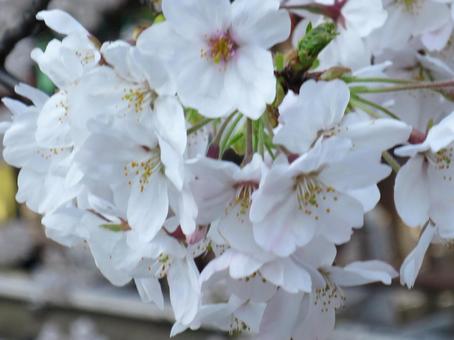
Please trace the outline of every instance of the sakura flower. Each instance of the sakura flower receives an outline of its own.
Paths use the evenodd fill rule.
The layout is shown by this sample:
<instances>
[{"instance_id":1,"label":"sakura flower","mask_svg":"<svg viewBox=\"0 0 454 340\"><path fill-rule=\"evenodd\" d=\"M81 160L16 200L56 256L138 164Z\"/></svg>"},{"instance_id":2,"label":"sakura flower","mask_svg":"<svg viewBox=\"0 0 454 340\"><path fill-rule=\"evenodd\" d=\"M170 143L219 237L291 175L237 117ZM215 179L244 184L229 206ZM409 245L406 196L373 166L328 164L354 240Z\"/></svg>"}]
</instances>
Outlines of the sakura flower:
<instances>
[{"instance_id":1,"label":"sakura flower","mask_svg":"<svg viewBox=\"0 0 454 340\"><path fill-rule=\"evenodd\" d=\"M349 287L362 285L374 282L381 282L388 285L397 274L392 267L379 261L353 262L343 268L325 264L321 264L318 270L313 273L314 288L311 294L289 294L284 291L279 291L269 303L263 317L261 328L257 339L278 339L286 340L290 338L297 340L320 340L327 339L334 329L336 310L342 308L346 298L341 287ZM320 256L324 253L320 251Z\"/></svg>"},{"instance_id":2,"label":"sakura flower","mask_svg":"<svg viewBox=\"0 0 454 340\"><path fill-rule=\"evenodd\" d=\"M389 119L376 119L366 118L358 114L345 114L350 98L350 90L344 82L336 80L329 82L321 82L309 81L304 83L297 98L293 99L290 93L288 101L284 101L280 119L281 124L274 138L275 143L283 145L290 151L297 154L301 154L309 150L319 137L328 138L332 136L337 136L350 139L355 148L373 147L381 153L397 144L403 143L408 139L411 129L404 123Z\"/></svg>"},{"instance_id":3,"label":"sakura flower","mask_svg":"<svg viewBox=\"0 0 454 340\"><path fill-rule=\"evenodd\" d=\"M53 148L69 147L74 146L74 132L71 128L70 122L73 117L78 114L77 107L73 107L70 97L72 90L77 86L81 78L92 70L99 66L101 55L92 37L77 21L68 14L60 10L40 11L36 17L44 21L48 26L57 32L67 36L61 41L54 39L47 46L44 52L39 49L34 49L31 55L41 69L54 83L60 89L46 103L43 107L38 118L36 136L37 140L41 145Z\"/></svg>"},{"instance_id":4,"label":"sakura flower","mask_svg":"<svg viewBox=\"0 0 454 340\"><path fill-rule=\"evenodd\" d=\"M185 1L164 0L162 4L163 13L166 18L166 22L154 25L142 33L137 42L138 47L148 54L155 54L158 50L173 69L179 97L184 105L198 109L206 117L221 117L237 109L250 118L257 119L264 112L266 105L274 101L276 84L271 54L267 49L288 38L290 31L290 22L287 12L279 10L279 0L254 1L241 0L231 3L227 0L209 1L183 0ZM161 41L167 41L164 47ZM197 82L197 87L192 86Z\"/></svg>"},{"instance_id":5,"label":"sakura flower","mask_svg":"<svg viewBox=\"0 0 454 340\"><path fill-rule=\"evenodd\" d=\"M427 0L422 1L389 1L386 7L389 14L387 21L381 29L373 32L370 38L370 42L372 49L378 52L388 49L396 51L410 47L410 41L412 38L419 39L425 47L431 50L437 50L441 49L446 45L453 28L449 9L447 5L439 1Z\"/></svg>"},{"instance_id":6,"label":"sakura flower","mask_svg":"<svg viewBox=\"0 0 454 340\"><path fill-rule=\"evenodd\" d=\"M331 241L339 244L348 241L353 228L362 227L364 210L363 205L355 196L352 191L373 186L388 175L390 171L388 167L380 163L378 154L362 151L352 152L352 145L350 141L334 137L326 140L317 142L313 149L299 157L289 164L287 160L282 158L276 160L267 174L262 178L259 188L254 195L251 210L250 217L254 226L254 235L256 240L263 248L280 256L287 256L294 252L298 246L305 246L316 234L322 235ZM369 165L368 171L361 170L365 163Z\"/></svg>"},{"instance_id":7,"label":"sakura flower","mask_svg":"<svg viewBox=\"0 0 454 340\"><path fill-rule=\"evenodd\" d=\"M3 102L13 115L11 124L5 133L3 157L10 164L22 168L19 173L17 200L28 205L30 209L39 213L49 212L68 201L77 195L78 188L71 185L72 180L68 171L72 158L70 148L61 148L41 147L36 140L35 135L39 113L49 100L45 94L38 90L23 84L16 86L16 92L33 102L32 106L27 106L16 100L4 98Z\"/></svg>"},{"instance_id":8,"label":"sakura flower","mask_svg":"<svg viewBox=\"0 0 454 340\"><path fill-rule=\"evenodd\" d=\"M77 163L92 179L118 189L125 196L128 207L126 217L132 229L141 234L145 240L150 240L158 233L167 217L169 210L169 204L176 209L189 206L180 204L180 199L184 201L187 195L180 195L184 185L183 160L183 152L174 149L163 139L157 136L152 117L147 115L140 126L132 125L124 131L117 131L108 126L100 125L95 127L93 132L82 146L77 156ZM182 115L181 108L175 103L170 100L163 100L160 109L165 110L170 115L178 114ZM193 232L195 227L192 221L181 226L188 233ZM187 216L181 211L174 211L180 216Z\"/></svg>"},{"instance_id":9,"label":"sakura flower","mask_svg":"<svg viewBox=\"0 0 454 340\"><path fill-rule=\"evenodd\" d=\"M452 151L454 142L453 125L454 114L451 114L430 130L425 140L419 144L404 146L395 150L396 155L410 158L397 175L394 194L396 207L400 216L406 224L412 227L426 227L417 247L410 256L413 260L408 259L401 268L402 282L411 288L422 263L422 259L431 239L437 233L444 241L454 238L454 230L452 226L452 215L450 205L453 200L452 193L452 179L454 175L451 164L453 155Z\"/></svg>"}]
</instances>

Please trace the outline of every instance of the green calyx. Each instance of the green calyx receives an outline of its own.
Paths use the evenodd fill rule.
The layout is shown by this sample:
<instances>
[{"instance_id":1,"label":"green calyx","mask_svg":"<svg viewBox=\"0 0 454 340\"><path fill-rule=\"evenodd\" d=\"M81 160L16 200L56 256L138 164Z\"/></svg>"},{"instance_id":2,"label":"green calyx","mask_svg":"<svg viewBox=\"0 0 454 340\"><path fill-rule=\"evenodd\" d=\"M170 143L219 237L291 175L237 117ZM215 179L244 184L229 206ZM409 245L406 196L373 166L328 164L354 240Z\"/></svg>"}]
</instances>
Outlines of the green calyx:
<instances>
[{"instance_id":1,"label":"green calyx","mask_svg":"<svg viewBox=\"0 0 454 340\"><path fill-rule=\"evenodd\" d=\"M314 28L313 29L310 23L303 38L299 41L297 50L298 50L299 67L305 71L310 69L317 60L317 58L321 51L335 38L337 34L336 29L336 25L330 22L321 24Z\"/></svg>"}]
</instances>

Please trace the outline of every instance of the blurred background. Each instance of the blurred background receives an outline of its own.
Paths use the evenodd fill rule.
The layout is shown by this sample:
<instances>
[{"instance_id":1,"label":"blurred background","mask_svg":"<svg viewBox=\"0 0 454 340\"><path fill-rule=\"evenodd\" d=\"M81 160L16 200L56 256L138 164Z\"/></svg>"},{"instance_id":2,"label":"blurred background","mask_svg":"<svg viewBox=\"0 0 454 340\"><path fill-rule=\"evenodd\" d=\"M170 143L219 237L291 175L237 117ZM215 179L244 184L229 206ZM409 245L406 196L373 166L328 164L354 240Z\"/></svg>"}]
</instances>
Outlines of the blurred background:
<instances>
[{"instance_id":1,"label":"blurred background","mask_svg":"<svg viewBox=\"0 0 454 340\"><path fill-rule=\"evenodd\" d=\"M81 340L168 339L172 315L168 310L160 311L151 306L141 303L133 286L118 288L111 286L98 272L88 251L83 247L68 249L46 239L40 224L40 217L15 202L16 180L17 170L9 167L0 159L0 339ZM337 330L332 339L454 339L454 253L449 245L431 246L414 291L409 291L395 282L391 288L374 285L346 292L347 304L338 317ZM13 95L11 85L16 79L35 86L48 93L54 92L53 84L32 64L30 52L36 45L43 48L54 36L45 27L31 19L39 8L59 8L68 11L101 41L118 38L129 39L138 25L146 25L152 22L158 1L121 0L0 0L0 97ZM391 263L397 268L416 242L418 235L401 223L394 212L392 193L394 177L381 184L383 196L381 204L366 216L366 226L355 234L352 242L339 249L338 264L364 259L380 259ZM176 339L199 339L218 340L226 337L207 331L183 334ZM0 121L9 120L9 113L0 106Z\"/></svg>"}]
</instances>

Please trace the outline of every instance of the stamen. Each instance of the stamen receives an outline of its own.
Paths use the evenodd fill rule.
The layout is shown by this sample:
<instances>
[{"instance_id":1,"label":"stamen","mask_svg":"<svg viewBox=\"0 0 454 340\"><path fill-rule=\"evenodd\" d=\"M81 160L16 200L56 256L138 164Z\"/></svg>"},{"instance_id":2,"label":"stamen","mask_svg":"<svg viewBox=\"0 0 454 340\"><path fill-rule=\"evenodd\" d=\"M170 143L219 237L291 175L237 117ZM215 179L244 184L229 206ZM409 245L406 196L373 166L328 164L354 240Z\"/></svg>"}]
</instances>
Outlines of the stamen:
<instances>
[{"instance_id":1,"label":"stamen","mask_svg":"<svg viewBox=\"0 0 454 340\"><path fill-rule=\"evenodd\" d=\"M440 150L436 153L428 152L425 155L426 160L433 166L437 169L440 170L448 170L450 167L452 163L453 155L453 147L451 146ZM451 180L453 179L449 176L443 176L447 178L444 179L447 179Z\"/></svg>"},{"instance_id":2,"label":"stamen","mask_svg":"<svg viewBox=\"0 0 454 340\"><path fill-rule=\"evenodd\" d=\"M319 269L320 274L322 275L325 280L326 285L322 288L317 288L314 293L316 294L314 304L320 307L322 312L327 312L331 309L336 311L342 308L345 304L346 298L341 288L336 285L336 283L331 280L329 273Z\"/></svg>"},{"instance_id":3,"label":"stamen","mask_svg":"<svg viewBox=\"0 0 454 340\"><path fill-rule=\"evenodd\" d=\"M236 53L238 47L236 43L233 39L229 31L218 35L216 35L208 38L208 47L209 51L201 50L201 57L207 57L213 60L214 64L226 63L234 57Z\"/></svg>"},{"instance_id":4,"label":"stamen","mask_svg":"<svg viewBox=\"0 0 454 340\"><path fill-rule=\"evenodd\" d=\"M406 11L412 14L417 14L418 9L422 6L421 5L420 0L398 0L399 3L403 5Z\"/></svg>"},{"instance_id":5,"label":"stamen","mask_svg":"<svg viewBox=\"0 0 454 340\"><path fill-rule=\"evenodd\" d=\"M237 194L233 201L229 203L225 211L226 215L230 209L232 209L237 206L239 206L239 210L237 216L241 222L244 222L248 212L252 203L252 194L258 187L258 183L251 181L249 182L243 182L235 184L235 189L237 189Z\"/></svg>"},{"instance_id":6,"label":"stamen","mask_svg":"<svg viewBox=\"0 0 454 340\"><path fill-rule=\"evenodd\" d=\"M149 152L151 153L150 158L143 161L132 161L124 166L123 173L124 177L134 176L132 177L139 176L140 191L144 192L146 186L150 181L151 176L157 171L161 170L162 166L161 162L159 149L154 149ZM131 187L133 181L129 179L128 183Z\"/></svg>"}]
</instances>

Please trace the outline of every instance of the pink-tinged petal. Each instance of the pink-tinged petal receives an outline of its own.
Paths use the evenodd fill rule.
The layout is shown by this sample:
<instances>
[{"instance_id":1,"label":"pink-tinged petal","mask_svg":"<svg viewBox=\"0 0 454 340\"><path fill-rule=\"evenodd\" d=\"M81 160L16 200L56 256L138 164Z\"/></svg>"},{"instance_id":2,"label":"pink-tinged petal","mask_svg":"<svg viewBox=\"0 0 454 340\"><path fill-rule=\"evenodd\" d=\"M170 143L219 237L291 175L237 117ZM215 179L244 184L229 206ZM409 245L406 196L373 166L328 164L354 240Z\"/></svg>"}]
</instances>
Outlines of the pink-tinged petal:
<instances>
[{"instance_id":1,"label":"pink-tinged petal","mask_svg":"<svg viewBox=\"0 0 454 340\"><path fill-rule=\"evenodd\" d=\"M429 224L421 235L419 240L416 246L405 259L400 269L400 280L402 285L406 285L409 289L413 287L424 260L424 256L434 237L436 230L437 229Z\"/></svg>"},{"instance_id":2,"label":"pink-tinged petal","mask_svg":"<svg viewBox=\"0 0 454 340\"><path fill-rule=\"evenodd\" d=\"M429 218L430 200L430 195L427 174L427 164L423 156L417 156L410 159L400 170L396 178L394 193L394 198L397 211L402 220L408 225L414 227L423 225Z\"/></svg>"}]
</instances>

